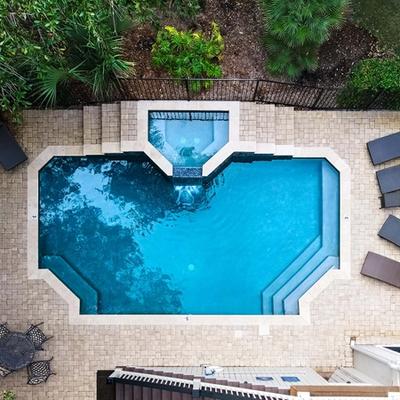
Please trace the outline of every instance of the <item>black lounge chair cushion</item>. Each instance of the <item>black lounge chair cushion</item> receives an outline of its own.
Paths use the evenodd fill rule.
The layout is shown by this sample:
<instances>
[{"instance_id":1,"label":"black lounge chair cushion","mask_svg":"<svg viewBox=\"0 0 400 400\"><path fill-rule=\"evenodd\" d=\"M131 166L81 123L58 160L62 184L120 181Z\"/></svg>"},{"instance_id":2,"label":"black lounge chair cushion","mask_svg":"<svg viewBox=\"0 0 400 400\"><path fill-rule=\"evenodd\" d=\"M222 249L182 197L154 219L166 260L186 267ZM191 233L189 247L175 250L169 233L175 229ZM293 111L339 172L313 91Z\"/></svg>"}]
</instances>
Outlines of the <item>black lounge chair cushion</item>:
<instances>
[{"instance_id":1,"label":"black lounge chair cushion","mask_svg":"<svg viewBox=\"0 0 400 400\"><path fill-rule=\"evenodd\" d=\"M384 208L400 207L400 190L399 190L392 192L384 193L381 198L381 207Z\"/></svg>"},{"instance_id":2,"label":"black lounge chair cushion","mask_svg":"<svg viewBox=\"0 0 400 400\"><path fill-rule=\"evenodd\" d=\"M398 246L400 246L400 219L392 215L389 215L382 227L378 233L379 236L397 245Z\"/></svg>"},{"instance_id":3,"label":"black lounge chair cushion","mask_svg":"<svg viewBox=\"0 0 400 400\"><path fill-rule=\"evenodd\" d=\"M15 139L10 133L6 126L0 121L0 164L5 168L3 169L9 170L15 167L27 159L26 155L19 145Z\"/></svg>"},{"instance_id":4,"label":"black lounge chair cushion","mask_svg":"<svg viewBox=\"0 0 400 400\"><path fill-rule=\"evenodd\" d=\"M400 288L400 263L394 260L372 252L368 252L367 256L362 267L361 274Z\"/></svg>"},{"instance_id":5,"label":"black lounge chair cushion","mask_svg":"<svg viewBox=\"0 0 400 400\"><path fill-rule=\"evenodd\" d=\"M378 139L373 140L367 143L368 150L373 164L376 165L396 158L400 157L400 132L397 132Z\"/></svg>"},{"instance_id":6,"label":"black lounge chair cushion","mask_svg":"<svg viewBox=\"0 0 400 400\"><path fill-rule=\"evenodd\" d=\"M393 166L395 167L386 168L382 170L376 172L378 183L382 194L395 191L400 190L400 166Z\"/></svg>"}]
</instances>

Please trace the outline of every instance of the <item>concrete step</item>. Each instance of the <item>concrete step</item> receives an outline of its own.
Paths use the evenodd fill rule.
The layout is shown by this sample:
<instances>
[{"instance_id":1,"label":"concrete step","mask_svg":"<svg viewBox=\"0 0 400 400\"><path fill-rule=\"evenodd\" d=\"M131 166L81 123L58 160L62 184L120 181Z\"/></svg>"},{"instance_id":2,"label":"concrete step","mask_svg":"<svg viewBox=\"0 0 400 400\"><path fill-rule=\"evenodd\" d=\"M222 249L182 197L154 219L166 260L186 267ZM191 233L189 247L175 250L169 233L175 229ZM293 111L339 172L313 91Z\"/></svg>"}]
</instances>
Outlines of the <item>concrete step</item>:
<instances>
[{"instance_id":1,"label":"concrete step","mask_svg":"<svg viewBox=\"0 0 400 400\"><path fill-rule=\"evenodd\" d=\"M284 107L277 106L275 109L275 132L276 130L275 143L278 144L295 144L294 121L294 114L295 112L293 107Z\"/></svg>"},{"instance_id":2,"label":"concrete step","mask_svg":"<svg viewBox=\"0 0 400 400\"><path fill-rule=\"evenodd\" d=\"M101 106L84 106L83 111L83 129L84 133L83 142L83 150L85 155L90 155L97 154L101 153Z\"/></svg>"},{"instance_id":3,"label":"concrete step","mask_svg":"<svg viewBox=\"0 0 400 400\"><path fill-rule=\"evenodd\" d=\"M121 116L120 112L121 108L120 104L116 103L112 104L102 104L101 109L101 129L102 139L101 143L102 147L102 152L110 154L115 153L121 153Z\"/></svg>"},{"instance_id":4,"label":"concrete step","mask_svg":"<svg viewBox=\"0 0 400 400\"><path fill-rule=\"evenodd\" d=\"M266 287L262 293L263 314L274 314L273 297L297 272L300 269L320 250L322 243L322 239L320 235L315 238L303 252L297 256L287 268L267 287ZM279 311L275 306L275 312ZM283 313L283 308L279 310Z\"/></svg>"},{"instance_id":5,"label":"concrete step","mask_svg":"<svg viewBox=\"0 0 400 400\"><path fill-rule=\"evenodd\" d=\"M137 101L122 101L120 105L120 133L121 151L135 151L135 144L137 140Z\"/></svg>"},{"instance_id":6,"label":"concrete step","mask_svg":"<svg viewBox=\"0 0 400 400\"><path fill-rule=\"evenodd\" d=\"M275 143L275 106L270 104L254 104L256 112L256 141L260 143Z\"/></svg>"},{"instance_id":7,"label":"concrete step","mask_svg":"<svg viewBox=\"0 0 400 400\"><path fill-rule=\"evenodd\" d=\"M257 111L254 103L246 102L241 102L240 105L240 132L239 136L241 141L247 141L254 142L256 141L257 125Z\"/></svg>"}]
</instances>

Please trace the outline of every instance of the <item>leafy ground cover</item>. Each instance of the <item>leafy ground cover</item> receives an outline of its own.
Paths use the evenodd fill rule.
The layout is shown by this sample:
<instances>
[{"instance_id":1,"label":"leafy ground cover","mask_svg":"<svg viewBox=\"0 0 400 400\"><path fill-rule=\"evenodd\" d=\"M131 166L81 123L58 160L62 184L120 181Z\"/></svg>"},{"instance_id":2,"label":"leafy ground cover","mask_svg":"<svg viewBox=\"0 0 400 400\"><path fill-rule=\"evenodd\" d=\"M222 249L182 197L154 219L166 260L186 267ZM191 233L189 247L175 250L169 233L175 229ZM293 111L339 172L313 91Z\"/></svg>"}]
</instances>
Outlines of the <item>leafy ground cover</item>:
<instances>
[{"instance_id":1,"label":"leafy ground cover","mask_svg":"<svg viewBox=\"0 0 400 400\"><path fill-rule=\"evenodd\" d=\"M400 2L397 0L352 0L353 18L356 23L371 32L379 41L381 47L391 50L393 50L398 54L400 54Z\"/></svg>"}]
</instances>

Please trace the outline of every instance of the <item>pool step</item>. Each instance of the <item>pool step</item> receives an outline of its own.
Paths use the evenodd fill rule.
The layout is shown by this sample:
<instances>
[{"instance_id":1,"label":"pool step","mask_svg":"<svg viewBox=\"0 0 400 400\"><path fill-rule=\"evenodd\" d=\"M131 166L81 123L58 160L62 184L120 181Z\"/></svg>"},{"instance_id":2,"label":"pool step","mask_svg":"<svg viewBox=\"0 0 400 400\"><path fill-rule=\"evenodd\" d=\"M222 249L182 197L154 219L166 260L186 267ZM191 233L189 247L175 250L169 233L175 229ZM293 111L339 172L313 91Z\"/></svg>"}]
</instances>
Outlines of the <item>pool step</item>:
<instances>
[{"instance_id":1,"label":"pool step","mask_svg":"<svg viewBox=\"0 0 400 400\"><path fill-rule=\"evenodd\" d=\"M102 151L104 154L121 153L121 105L117 103L110 104L101 104L101 121L102 143Z\"/></svg>"},{"instance_id":2,"label":"pool step","mask_svg":"<svg viewBox=\"0 0 400 400\"><path fill-rule=\"evenodd\" d=\"M273 310L274 314L287 314L284 306L284 300L296 289L299 284L310 276L315 269L326 259L327 255L327 249L323 246L313 257L304 264L299 267L298 271L276 292L273 296Z\"/></svg>"},{"instance_id":3,"label":"pool step","mask_svg":"<svg viewBox=\"0 0 400 400\"><path fill-rule=\"evenodd\" d=\"M83 150L85 155L99 154L101 151L101 139L102 141L101 132L101 106L83 106L83 130L84 134L83 139Z\"/></svg>"},{"instance_id":4,"label":"pool step","mask_svg":"<svg viewBox=\"0 0 400 400\"><path fill-rule=\"evenodd\" d=\"M337 210L333 207L331 202L339 202L339 190L336 184L336 171L327 163L321 163L322 195L322 247L304 264L299 266L299 270L286 281L273 296L272 300L273 314L298 314L298 301L303 294L319 280L328 269L339 266L339 258L333 259L329 258L336 253L339 239L339 224ZM285 305L288 307L287 311Z\"/></svg>"},{"instance_id":5,"label":"pool step","mask_svg":"<svg viewBox=\"0 0 400 400\"><path fill-rule=\"evenodd\" d=\"M80 305L81 313L86 314L97 314L98 308L98 294L97 292L84 277L79 274L63 257L54 255L42 256L40 262L40 267L49 269L62 282L81 300Z\"/></svg>"},{"instance_id":6,"label":"pool step","mask_svg":"<svg viewBox=\"0 0 400 400\"><path fill-rule=\"evenodd\" d=\"M273 296L277 293L279 289L287 283L303 265L307 263L321 248L322 240L321 236L317 236L301 254L297 257L293 261L269 286L265 288L262 294L263 314L273 314L277 307L273 307Z\"/></svg>"},{"instance_id":7,"label":"pool step","mask_svg":"<svg viewBox=\"0 0 400 400\"><path fill-rule=\"evenodd\" d=\"M299 306L298 302L301 297L327 272L331 269L338 268L339 264L339 258L334 256L329 256L324 259L324 261L318 265L316 269L314 269L312 273L308 275L306 279L299 285L284 299L283 304L284 311L286 315L290 314L295 315L299 313Z\"/></svg>"}]
</instances>

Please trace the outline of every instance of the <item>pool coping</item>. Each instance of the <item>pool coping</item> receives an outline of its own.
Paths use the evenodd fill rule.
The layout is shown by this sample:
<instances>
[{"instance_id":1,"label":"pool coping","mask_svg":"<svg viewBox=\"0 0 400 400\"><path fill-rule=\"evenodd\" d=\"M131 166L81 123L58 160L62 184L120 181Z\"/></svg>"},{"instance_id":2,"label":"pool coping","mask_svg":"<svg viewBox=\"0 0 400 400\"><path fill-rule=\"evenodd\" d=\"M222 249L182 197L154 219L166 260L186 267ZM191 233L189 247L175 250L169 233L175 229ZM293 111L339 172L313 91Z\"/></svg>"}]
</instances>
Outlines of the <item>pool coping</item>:
<instances>
[{"instance_id":1,"label":"pool coping","mask_svg":"<svg viewBox=\"0 0 400 400\"><path fill-rule=\"evenodd\" d=\"M172 111L176 110L183 111L194 111L199 112L204 111L229 112L228 127L228 142L222 147L210 159L206 161L202 167L202 176L207 177L213 172L235 152L235 145L240 139L240 102L234 102L193 101L178 101L172 102L158 100L154 101L137 101L137 141L126 141L122 142L121 147L125 152L136 151L141 148L164 173L168 176L173 176L173 166L171 162L149 142L148 137L149 111Z\"/></svg>"},{"instance_id":2,"label":"pool coping","mask_svg":"<svg viewBox=\"0 0 400 400\"><path fill-rule=\"evenodd\" d=\"M302 325L311 323L311 305L314 299L336 279L349 279L351 275L350 269L351 255L351 231L350 227L351 197L351 186L350 169L348 165L338 154L328 147L298 147L290 145L276 145L271 143L244 142L239 140L231 144L231 150L235 152L272 155L299 158L325 158L340 172L340 269L333 269L329 271L310 288L299 300L299 315L137 315L107 315L103 314L89 315L80 315L80 299L67 287L48 269L39 269L38 245L39 241L39 222L38 218L39 204L39 171L44 166L55 156L85 156L82 146L49 146L29 164L27 176L27 270L29 279L42 279L68 303L70 324L96 325L183 325L258 326L260 335L268 335L270 325Z\"/></svg>"}]
</instances>

